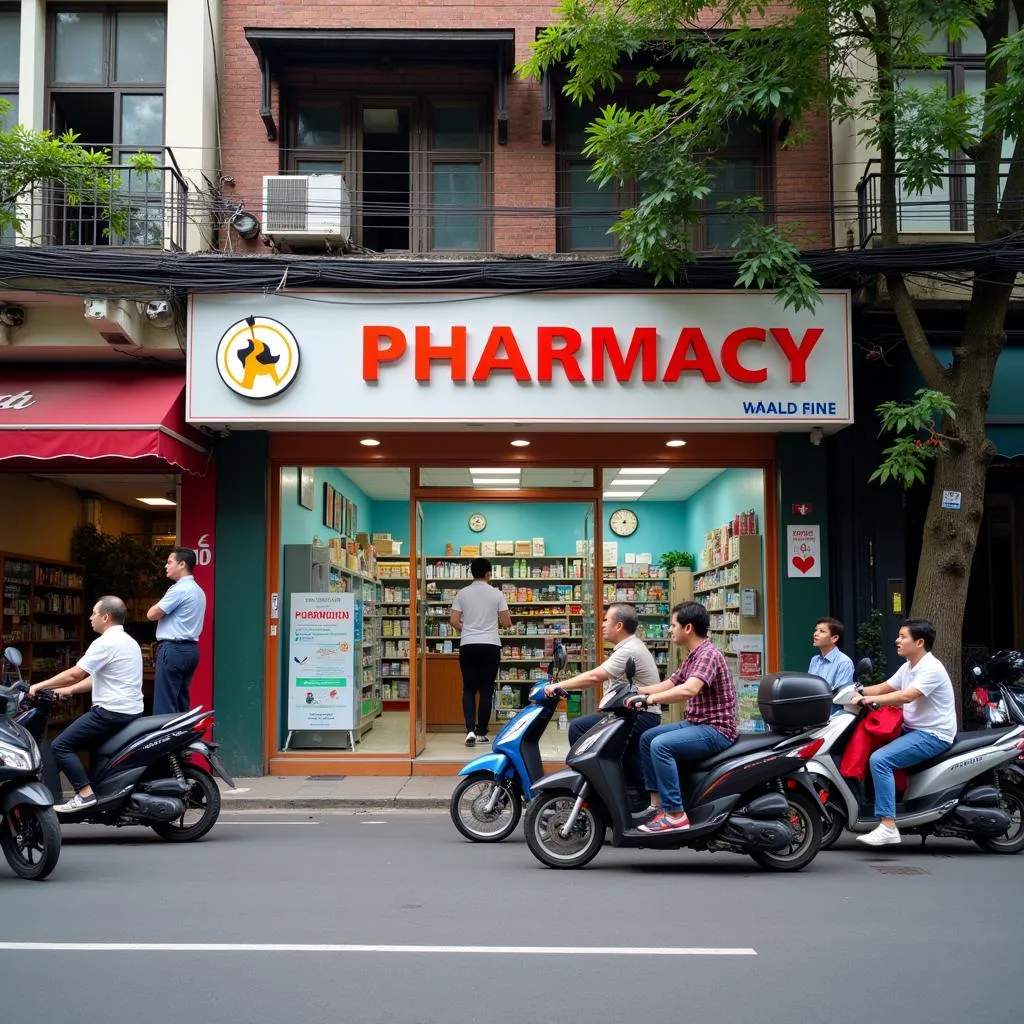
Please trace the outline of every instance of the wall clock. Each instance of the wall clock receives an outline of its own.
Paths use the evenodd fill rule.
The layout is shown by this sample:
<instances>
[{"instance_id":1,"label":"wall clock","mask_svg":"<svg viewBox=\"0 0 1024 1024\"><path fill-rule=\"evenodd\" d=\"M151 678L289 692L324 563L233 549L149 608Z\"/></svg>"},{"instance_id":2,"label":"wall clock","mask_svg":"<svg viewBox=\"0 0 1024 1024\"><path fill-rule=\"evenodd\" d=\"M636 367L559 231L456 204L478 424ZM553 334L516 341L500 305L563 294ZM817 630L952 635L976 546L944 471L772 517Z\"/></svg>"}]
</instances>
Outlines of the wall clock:
<instances>
[{"instance_id":1,"label":"wall clock","mask_svg":"<svg viewBox=\"0 0 1024 1024\"><path fill-rule=\"evenodd\" d=\"M474 513L469 517L468 522L469 529L474 532L481 532L486 528L487 522L485 516L481 513Z\"/></svg>"},{"instance_id":2,"label":"wall clock","mask_svg":"<svg viewBox=\"0 0 1024 1024\"><path fill-rule=\"evenodd\" d=\"M621 537L627 537L633 534L636 530L638 526L638 517L636 513L629 509L625 508L621 508L612 512L609 518L609 524L612 532Z\"/></svg>"}]
</instances>

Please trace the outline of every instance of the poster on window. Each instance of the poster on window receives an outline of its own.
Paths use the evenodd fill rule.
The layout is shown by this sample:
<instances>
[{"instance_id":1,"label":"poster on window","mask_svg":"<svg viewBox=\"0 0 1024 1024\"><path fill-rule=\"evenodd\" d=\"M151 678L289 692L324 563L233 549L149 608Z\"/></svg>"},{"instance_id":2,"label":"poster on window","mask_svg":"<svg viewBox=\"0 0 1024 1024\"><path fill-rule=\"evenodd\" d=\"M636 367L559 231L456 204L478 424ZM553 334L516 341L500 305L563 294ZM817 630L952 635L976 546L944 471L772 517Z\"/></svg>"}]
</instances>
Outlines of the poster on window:
<instances>
[{"instance_id":1,"label":"poster on window","mask_svg":"<svg viewBox=\"0 0 1024 1024\"><path fill-rule=\"evenodd\" d=\"M355 618L354 594L349 593L293 593L290 600L288 684L288 730L347 730L355 728L354 668Z\"/></svg>"}]
</instances>

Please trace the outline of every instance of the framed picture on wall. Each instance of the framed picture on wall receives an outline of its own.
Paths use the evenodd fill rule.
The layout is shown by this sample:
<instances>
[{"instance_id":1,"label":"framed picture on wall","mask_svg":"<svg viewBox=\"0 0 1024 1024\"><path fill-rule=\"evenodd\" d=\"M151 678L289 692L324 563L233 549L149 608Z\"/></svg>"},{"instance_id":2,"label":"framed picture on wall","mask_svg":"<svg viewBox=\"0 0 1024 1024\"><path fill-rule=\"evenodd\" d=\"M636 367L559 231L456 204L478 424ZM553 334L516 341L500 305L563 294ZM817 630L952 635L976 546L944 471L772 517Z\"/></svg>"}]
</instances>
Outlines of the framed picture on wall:
<instances>
[{"instance_id":1,"label":"framed picture on wall","mask_svg":"<svg viewBox=\"0 0 1024 1024\"><path fill-rule=\"evenodd\" d=\"M352 502L345 497L343 509L343 532L346 537L352 536L351 526L352 508Z\"/></svg>"},{"instance_id":2,"label":"framed picture on wall","mask_svg":"<svg viewBox=\"0 0 1024 1024\"><path fill-rule=\"evenodd\" d=\"M325 482L323 486L323 523L326 528L333 528L334 517L334 488L329 483Z\"/></svg>"},{"instance_id":3,"label":"framed picture on wall","mask_svg":"<svg viewBox=\"0 0 1024 1024\"><path fill-rule=\"evenodd\" d=\"M298 501L300 505L312 511L314 506L315 473L313 469L300 468L298 472L299 473L298 486Z\"/></svg>"},{"instance_id":4,"label":"framed picture on wall","mask_svg":"<svg viewBox=\"0 0 1024 1024\"><path fill-rule=\"evenodd\" d=\"M332 527L336 532L341 533L343 525L342 518L343 496L335 490L334 495L332 522Z\"/></svg>"}]
</instances>

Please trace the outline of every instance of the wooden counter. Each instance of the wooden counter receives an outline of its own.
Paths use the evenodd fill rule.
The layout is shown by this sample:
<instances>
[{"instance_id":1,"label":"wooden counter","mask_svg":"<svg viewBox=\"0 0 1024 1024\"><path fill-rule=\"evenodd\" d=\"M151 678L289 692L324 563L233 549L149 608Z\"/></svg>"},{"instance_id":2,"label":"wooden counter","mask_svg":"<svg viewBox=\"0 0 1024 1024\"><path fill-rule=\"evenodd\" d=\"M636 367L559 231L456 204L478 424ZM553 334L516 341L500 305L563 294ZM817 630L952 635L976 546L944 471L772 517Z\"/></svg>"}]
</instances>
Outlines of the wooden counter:
<instances>
[{"instance_id":1,"label":"wooden counter","mask_svg":"<svg viewBox=\"0 0 1024 1024\"><path fill-rule=\"evenodd\" d=\"M428 731L464 731L464 721L462 707L462 679L459 664L459 655L451 654L426 654L426 695L425 711Z\"/></svg>"}]
</instances>

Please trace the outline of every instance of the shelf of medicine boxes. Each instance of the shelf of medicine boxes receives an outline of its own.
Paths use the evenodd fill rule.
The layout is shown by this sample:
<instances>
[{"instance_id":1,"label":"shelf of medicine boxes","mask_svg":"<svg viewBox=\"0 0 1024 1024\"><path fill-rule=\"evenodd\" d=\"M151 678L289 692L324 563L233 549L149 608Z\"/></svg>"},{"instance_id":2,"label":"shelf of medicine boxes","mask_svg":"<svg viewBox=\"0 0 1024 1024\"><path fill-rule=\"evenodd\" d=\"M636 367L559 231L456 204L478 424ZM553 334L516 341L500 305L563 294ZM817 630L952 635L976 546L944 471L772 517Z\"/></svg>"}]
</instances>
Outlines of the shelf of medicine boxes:
<instances>
[{"instance_id":1,"label":"shelf of medicine boxes","mask_svg":"<svg viewBox=\"0 0 1024 1024\"><path fill-rule=\"evenodd\" d=\"M693 573L694 599L703 604L709 612L711 640L727 653L734 653L732 641L735 636L745 634L760 634L763 629L762 600L761 535L740 535L730 539L729 558ZM740 616L740 591L750 588L757 592L757 610L755 616Z\"/></svg>"},{"instance_id":2,"label":"shelf of medicine boxes","mask_svg":"<svg viewBox=\"0 0 1024 1024\"><path fill-rule=\"evenodd\" d=\"M654 650L659 665L667 664L667 649L669 645L668 629L671 606L669 599L667 576L624 576L612 575L617 569L606 569L603 587L603 603L623 602L633 605L636 609L640 627L639 634L648 646ZM657 657L659 648L666 649L662 658ZM628 565L620 568L629 569Z\"/></svg>"},{"instance_id":3,"label":"shelf of medicine boxes","mask_svg":"<svg viewBox=\"0 0 1024 1024\"><path fill-rule=\"evenodd\" d=\"M382 602L383 587L379 580L368 574L344 567L333 561L329 564L328 591L336 593L351 593L360 603L360 643L356 665L359 669L360 689L360 714L359 729L365 732L374 719L383 712L383 705L378 667L379 653L377 643L382 631L378 610Z\"/></svg>"}]
</instances>

